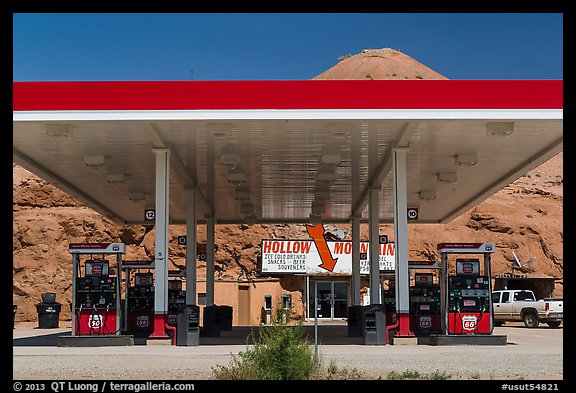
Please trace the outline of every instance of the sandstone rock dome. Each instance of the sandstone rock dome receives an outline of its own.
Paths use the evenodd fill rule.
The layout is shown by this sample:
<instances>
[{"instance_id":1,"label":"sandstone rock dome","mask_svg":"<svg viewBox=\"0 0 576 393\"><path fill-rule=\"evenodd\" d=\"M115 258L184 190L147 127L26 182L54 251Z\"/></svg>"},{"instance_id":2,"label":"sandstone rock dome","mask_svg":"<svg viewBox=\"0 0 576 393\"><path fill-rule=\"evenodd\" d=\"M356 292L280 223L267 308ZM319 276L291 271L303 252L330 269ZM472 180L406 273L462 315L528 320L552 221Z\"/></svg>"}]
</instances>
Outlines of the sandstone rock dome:
<instances>
[{"instance_id":1,"label":"sandstone rock dome","mask_svg":"<svg viewBox=\"0 0 576 393\"><path fill-rule=\"evenodd\" d=\"M438 79L442 80L447 78L426 66L409 56L397 50L389 48L381 49L365 49L361 53L351 56L345 56L341 57L336 65L316 76L312 79L396 79L400 80L411 79Z\"/></svg>"}]
</instances>

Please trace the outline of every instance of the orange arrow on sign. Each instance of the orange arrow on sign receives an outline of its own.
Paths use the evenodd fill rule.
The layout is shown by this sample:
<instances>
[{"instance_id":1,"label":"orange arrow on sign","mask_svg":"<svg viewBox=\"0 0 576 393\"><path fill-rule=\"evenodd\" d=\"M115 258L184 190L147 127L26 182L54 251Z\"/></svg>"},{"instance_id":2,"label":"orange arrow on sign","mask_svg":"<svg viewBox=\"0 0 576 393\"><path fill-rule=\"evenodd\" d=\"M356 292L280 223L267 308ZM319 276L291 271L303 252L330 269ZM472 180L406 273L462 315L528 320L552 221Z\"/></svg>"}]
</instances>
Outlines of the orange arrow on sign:
<instances>
[{"instance_id":1,"label":"orange arrow on sign","mask_svg":"<svg viewBox=\"0 0 576 393\"><path fill-rule=\"evenodd\" d=\"M313 240L321 259L322 263L318 266L331 272L333 271L334 267L338 260L333 258L328 246L324 237L324 228L322 224L318 224L314 226L308 225L306 226L308 234Z\"/></svg>"}]
</instances>

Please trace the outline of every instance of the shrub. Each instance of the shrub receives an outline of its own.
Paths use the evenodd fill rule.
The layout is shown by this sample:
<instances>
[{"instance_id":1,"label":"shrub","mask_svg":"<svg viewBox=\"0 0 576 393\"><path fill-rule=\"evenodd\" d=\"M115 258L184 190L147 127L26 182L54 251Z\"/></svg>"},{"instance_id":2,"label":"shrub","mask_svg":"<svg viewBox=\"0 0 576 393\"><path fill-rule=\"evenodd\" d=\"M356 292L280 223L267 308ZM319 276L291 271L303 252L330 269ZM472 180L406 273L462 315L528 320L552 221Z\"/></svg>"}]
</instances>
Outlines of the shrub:
<instances>
[{"instance_id":1,"label":"shrub","mask_svg":"<svg viewBox=\"0 0 576 393\"><path fill-rule=\"evenodd\" d=\"M271 326L260 325L257 336L250 334L249 340L254 343L245 351L233 356L229 366L217 366L213 371L215 379L248 380L301 380L310 379L315 370L314 354L309 344L305 338L305 332L302 322L292 326L278 317L278 313L277 317Z\"/></svg>"},{"instance_id":2,"label":"shrub","mask_svg":"<svg viewBox=\"0 0 576 393\"><path fill-rule=\"evenodd\" d=\"M319 367L314 374L311 379L320 380L353 380L376 379L372 376L368 375L361 371L355 368L349 369L345 367L343 368L339 368L334 361L331 361L327 367Z\"/></svg>"},{"instance_id":3,"label":"shrub","mask_svg":"<svg viewBox=\"0 0 576 393\"><path fill-rule=\"evenodd\" d=\"M415 380L445 380L450 379L451 375L445 372L441 372L437 370L432 373L428 374L423 374L416 370L407 370L400 373L396 372L397 371L392 371L388 374L386 379L391 380L402 380L406 379Z\"/></svg>"}]
</instances>

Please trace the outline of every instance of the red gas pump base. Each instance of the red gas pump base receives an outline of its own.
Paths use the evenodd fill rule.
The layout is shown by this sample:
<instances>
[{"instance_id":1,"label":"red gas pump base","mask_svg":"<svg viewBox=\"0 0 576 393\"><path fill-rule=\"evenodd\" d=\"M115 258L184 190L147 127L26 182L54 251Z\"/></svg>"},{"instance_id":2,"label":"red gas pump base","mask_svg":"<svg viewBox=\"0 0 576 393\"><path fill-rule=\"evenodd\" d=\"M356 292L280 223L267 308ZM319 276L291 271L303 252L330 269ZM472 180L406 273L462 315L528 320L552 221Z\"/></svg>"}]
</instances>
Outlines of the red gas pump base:
<instances>
[{"instance_id":1,"label":"red gas pump base","mask_svg":"<svg viewBox=\"0 0 576 393\"><path fill-rule=\"evenodd\" d=\"M397 317L399 324L399 328L397 332L395 333L394 337L415 337L414 333L410 330L410 313L403 312L399 312L398 314L397 312Z\"/></svg>"},{"instance_id":2,"label":"red gas pump base","mask_svg":"<svg viewBox=\"0 0 576 393\"><path fill-rule=\"evenodd\" d=\"M399 312L397 316L399 328L392 338L392 345L418 345L418 339L410 329L410 314L405 312Z\"/></svg>"},{"instance_id":3,"label":"red gas pump base","mask_svg":"<svg viewBox=\"0 0 576 393\"><path fill-rule=\"evenodd\" d=\"M165 327L166 318L166 314L162 313L154 313L154 329L152 333L148 336L147 345L171 345L172 341L170 337L166 332Z\"/></svg>"}]
</instances>

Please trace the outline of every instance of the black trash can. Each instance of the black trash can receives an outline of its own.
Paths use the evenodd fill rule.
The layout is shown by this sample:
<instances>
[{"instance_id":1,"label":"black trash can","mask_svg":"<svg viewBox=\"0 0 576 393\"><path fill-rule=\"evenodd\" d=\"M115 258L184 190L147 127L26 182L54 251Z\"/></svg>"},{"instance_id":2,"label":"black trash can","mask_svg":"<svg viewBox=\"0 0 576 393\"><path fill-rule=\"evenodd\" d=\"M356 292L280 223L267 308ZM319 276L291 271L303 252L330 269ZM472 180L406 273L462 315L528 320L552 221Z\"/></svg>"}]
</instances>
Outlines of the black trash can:
<instances>
[{"instance_id":1,"label":"black trash can","mask_svg":"<svg viewBox=\"0 0 576 393\"><path fill-rule=\"evenodd\" d=\"M13 330L15 327L15 318L17 311L17 305L13 305Z\"/></svg>"},{"instance_id":2,"label":"black trash can","mask_svg":"<svg viewBox=\"0 0 576 393\"><path fill-rule=\"evenodd\" d=\"M364 313L363 306L359 305L353 305L348 307L347 329L348 337L362 337L364 332Z\"/></svg>"},{"instance_id":3,"label":"black trash can","mask_svg":"<svg viewBox=\"0 0 576 393\"><path fill-rule=\"evenodd\" d=\"M42 302L37 304L36 305L38 316L38 327L42 329L59 328L59 316L61 309L61 304L55 301L55 293L43 293L42 296Z\"/></svg>"},{"instance_id":4,"label":"black trash can","mask_svg":"<svg viewBox=\"0 0 576 393\"><path fill-rule=\"evenodd\" d=\"M202 336L209 337L220 337L222 323L221 316L220 307L216 305L211 305L209 306L205 306L203 312L203 319Z\"/></svg>"},{"instance_id":5,"label":"black trash can","mask_svg":"<svg viewBox=\"0 0 576 393\"><path fill-rule=\"evenodd\" d=\"M232 330L233 316L233 307L231 306L226 305L222 305L218 307L220 308L221 321L221 330L224 331L228 331Z\"/></svg>"}]
</instances>

